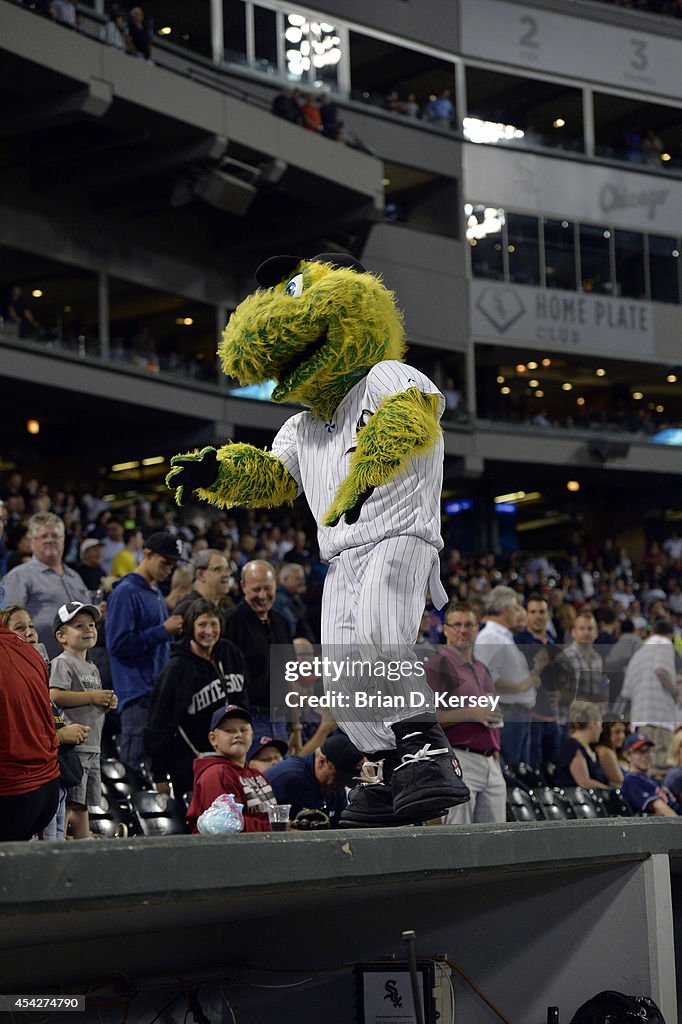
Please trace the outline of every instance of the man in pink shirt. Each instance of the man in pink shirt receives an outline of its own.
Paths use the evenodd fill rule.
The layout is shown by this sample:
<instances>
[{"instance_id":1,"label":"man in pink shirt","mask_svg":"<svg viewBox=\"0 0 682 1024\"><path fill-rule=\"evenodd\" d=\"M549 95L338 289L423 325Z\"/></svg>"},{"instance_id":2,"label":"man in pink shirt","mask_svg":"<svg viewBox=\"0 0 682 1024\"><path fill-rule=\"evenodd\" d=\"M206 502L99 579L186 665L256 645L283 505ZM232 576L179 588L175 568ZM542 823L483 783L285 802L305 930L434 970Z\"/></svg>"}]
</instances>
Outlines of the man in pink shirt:
<instances>
[{"instance_id":1,"label":"man in pink shirt","mask_svg":"<svg viewBox=\"0 0 682 1024\"><path fill-rule=\"evenodd\" d=\"M506 787L499 761L501 714L498 709L499 699L489 672L483 663L473 657L473 647L478 629L477 617L468 605L456 602L449 604L444 613L445 646L426 663L427 679L436 696L437 717L455 751L462 767L464 779L471 792L470 802L449 809L444 824L468 824L474 822L504 822L506 818Z\"/></svg>"}]
</instances>

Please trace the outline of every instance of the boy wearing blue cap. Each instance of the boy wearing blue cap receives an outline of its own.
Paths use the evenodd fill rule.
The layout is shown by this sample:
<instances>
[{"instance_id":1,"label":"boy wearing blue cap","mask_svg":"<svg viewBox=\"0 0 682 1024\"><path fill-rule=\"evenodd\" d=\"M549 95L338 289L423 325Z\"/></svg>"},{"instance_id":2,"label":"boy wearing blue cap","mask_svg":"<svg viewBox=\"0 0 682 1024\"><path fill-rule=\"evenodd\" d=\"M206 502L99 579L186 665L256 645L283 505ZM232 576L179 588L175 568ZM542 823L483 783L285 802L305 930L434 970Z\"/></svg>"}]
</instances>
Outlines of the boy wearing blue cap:
<instances>
[{"instance_id":1,"label":"boy wearing blue cap","mask_svg":"<svg viewBox=\"0 0 682 1024\"><path fill-rule=\"evenodd\" d=\"M194 784L192 800L187 813L187 820L192 832L197 833L197 820L219 795L232 793L238 803L243 804L244 832L258 832L271 831L267 807L276 803L271 786L261 773L247 766L246 759L253 740L252 717L248 711L236 705L228 705L213 713L208 739L215 753L197 757L194 762Z\"/></svg>"},{"instance_id":2,"label":"boy wearing blue cap","mask_svg":"<svg viewBox=\"0 0 682 1024\"><path fill-rule=\"evenodd\" d=\"M682 815L682 806L669 789L650 774L652 766L655 743L645 735L635 732L628 736L623 747L630 761L631 769L625 775L621 792L634 811L641 813L676 817Z\"/></svg>"}]
</instances>

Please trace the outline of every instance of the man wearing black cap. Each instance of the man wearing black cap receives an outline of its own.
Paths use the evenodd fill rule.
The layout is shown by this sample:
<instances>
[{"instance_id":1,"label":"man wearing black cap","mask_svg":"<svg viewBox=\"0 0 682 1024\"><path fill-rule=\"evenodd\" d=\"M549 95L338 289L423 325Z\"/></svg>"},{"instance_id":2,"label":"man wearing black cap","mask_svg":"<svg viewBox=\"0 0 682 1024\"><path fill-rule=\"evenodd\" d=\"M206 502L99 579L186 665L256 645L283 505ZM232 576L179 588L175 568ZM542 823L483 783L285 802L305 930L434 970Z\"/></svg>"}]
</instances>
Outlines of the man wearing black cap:
<instances>
[{"instance_id":1,"label":"man wearing black cap","mask_svg":"<svg viewBox=\"0 0 682 1024\"><path fill-rule=\"evenodd\" d=\"M265 774L272 787L278 803L291 804L290 819L294 819L302 809L321 810L327 814L333 827L339 827L339 818L347 803L345 787L352 786L360 774L361 767L366 758L342 732L336 732L328 737L317 751L303 756L287 758L267 770Z\"/></svg>"},{"instance_id":2,"label":"man wearing black cap","mask_svg":"<svg viewBox=\"0 0 682 1024\"><path fill-rule=\"evenodd\" d=\"M182 542L166 531L151 534L145 542L142 562L139 567L116 584L107 603L106 642L109 653L113 685L118 697L121 723L120 750L121 761L133 767L138 767L144 759L143 732L147 722L150 695L155 679L167 661L171 636L179 635L182 629L182 616L170 615L158 585L168 578L182 556Z\"/></svg>"}]
</instances>

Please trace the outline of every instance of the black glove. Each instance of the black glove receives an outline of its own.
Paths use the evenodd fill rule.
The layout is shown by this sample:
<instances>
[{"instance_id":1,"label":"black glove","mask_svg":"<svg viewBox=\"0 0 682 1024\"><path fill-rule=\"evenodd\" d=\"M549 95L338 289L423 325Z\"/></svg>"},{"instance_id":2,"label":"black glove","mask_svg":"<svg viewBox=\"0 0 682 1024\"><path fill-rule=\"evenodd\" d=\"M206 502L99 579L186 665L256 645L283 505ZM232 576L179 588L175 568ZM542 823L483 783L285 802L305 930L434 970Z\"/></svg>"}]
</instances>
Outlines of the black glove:
<instances>
[{"instance_id":1,"label":"black glove","mask_svg":"<svg viewBox=\"0 0 682 1024\"><path fill-rule=\"evenodd\" d=\"M358 521L361 509L364 504L372 494L374 487L370 487L360 494L355 503L345 514L345 520L347 525L352 525ZM340 514L333 522L329 524L332 527L336 526L342 517Z\"/></svg>"},{"instance_id":2,"label":"black glove","mask_svg":"<svg viewBox=\"0 0 682 1024\"><path fill-rule=\"evenodd\" d=\"M191 493L199 488L208 488L217 480L219 472L219 465L216 448L208 447L193 455L176 455L171 458L171 469L166 478L166 485L172 489L176 489L176 501L178 505L183 506L191 499Z\"/></svg>"},{"instance_id":3,"label":"black glove","mask_svg":"<svg viewBox=\"0 0 682 1024\"><path fill-rule=\"evenodd\" d=\"M327 814L321 810L317 809L303 808L290 823L291 830L309 831L320 830L327 830L331 828L331 823Z\"/></svg>"},{"instance_id":4,"label":"black glove","mask_svg":"<svg viewBox=\"0 0 682 1024\"><path fill-rule=\"evenodd\" d=\"M374 487L370 487L363 492L361 494L352 508L347 511L345 517L347 525L351 525L357 522L363 505L373 493Z\"/></svg>"}]
</instances>

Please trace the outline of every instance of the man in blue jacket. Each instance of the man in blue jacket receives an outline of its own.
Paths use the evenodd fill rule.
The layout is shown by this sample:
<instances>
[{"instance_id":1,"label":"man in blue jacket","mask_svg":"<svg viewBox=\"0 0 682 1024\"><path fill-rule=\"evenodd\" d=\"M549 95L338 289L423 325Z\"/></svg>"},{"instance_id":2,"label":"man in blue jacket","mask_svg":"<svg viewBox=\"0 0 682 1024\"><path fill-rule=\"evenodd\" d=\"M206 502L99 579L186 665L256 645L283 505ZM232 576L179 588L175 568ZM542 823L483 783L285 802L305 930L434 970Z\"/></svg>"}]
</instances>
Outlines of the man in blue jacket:
<instances>
[{"instance_id":1,"label":"man in blue jacket","mask_svg":"<svg viewBox=\"0 0 682 1024\"><path fill-rule=\"evenodd\" d=\"M303 756L288 757L268 769L265 774L273 790L278 803L291 804L290 819L293 823L299 812L321 810L328 816L331 827L339 827L341 813L347 805L345 787L353 786L360 775L362 765L367 759L342 732L337 732L327 737L319 750ZM298 828L298 822L291 827Z\"/></svg>"},{"instance_id":2,"label":"man in blue jacket","mask_svg":"<svg viewBox=\"0 0 682 1024\"><path fill-rule=\"evenodd\" d=\"M154 681L168 660L170 639L182 632L182 615L170 615L158 585L169 576L182 556L182 543L170 533L159 532L151 535L144 545L143 559L137 570L126 575L114 588L106 609L106 643L109 653L113 686L118 697L121 726L120 745L121 761L133 767L138 767L144 759L143 733L147 723L150 696Z\"/></svg>"}]
</instances>

